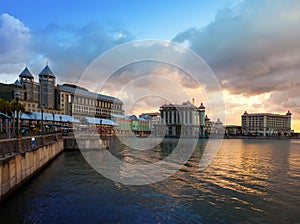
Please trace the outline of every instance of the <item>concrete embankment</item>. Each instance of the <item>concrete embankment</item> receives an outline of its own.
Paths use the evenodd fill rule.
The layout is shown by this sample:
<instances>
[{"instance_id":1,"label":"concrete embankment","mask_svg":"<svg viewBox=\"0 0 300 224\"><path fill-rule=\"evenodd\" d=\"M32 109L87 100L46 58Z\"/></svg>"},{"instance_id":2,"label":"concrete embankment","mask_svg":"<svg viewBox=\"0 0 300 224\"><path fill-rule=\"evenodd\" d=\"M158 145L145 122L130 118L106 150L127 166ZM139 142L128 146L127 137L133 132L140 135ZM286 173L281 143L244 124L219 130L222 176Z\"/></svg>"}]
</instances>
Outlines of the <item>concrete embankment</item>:
<instances>
[{"instance_id":1,"label":"concrete embankment","mask_svg":"<svg viewBox=\"0 0 300 224\"><path fill-rule=\"evenodd\" d=\"M52 160L61 152L63 151L63 142L62 138L41 147L2 158L0 160L0 202L16 189L37 172L48 164Z\"/></svg>"},{"instance_id":2,"label":"concrete embankment","mask_svg":"<svg viewBox=\"0 0 300 224\"><path fill-rule=\"evenodd\" d=\"M64 150L68 150L91 149L104 149L109 147L109 142L108 138L104 139L99 137L99 135L91 135L93 134L86 136L77 136L76 138L73 136L64 138Z\"/></svg>"}]
</instances>

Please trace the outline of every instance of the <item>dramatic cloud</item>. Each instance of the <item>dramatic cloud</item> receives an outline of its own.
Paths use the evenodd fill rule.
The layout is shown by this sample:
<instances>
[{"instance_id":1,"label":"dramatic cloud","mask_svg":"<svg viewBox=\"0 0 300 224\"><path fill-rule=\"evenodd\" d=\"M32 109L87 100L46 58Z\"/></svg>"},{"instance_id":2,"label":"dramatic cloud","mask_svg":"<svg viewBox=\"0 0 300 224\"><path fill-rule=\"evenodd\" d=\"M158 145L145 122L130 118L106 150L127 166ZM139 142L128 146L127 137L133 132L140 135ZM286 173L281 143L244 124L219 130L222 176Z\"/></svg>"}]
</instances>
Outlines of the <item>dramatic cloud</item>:
<instances>
[{"instance_id":1,"label":"dramatic cloud","mask_svg":"<svg viewBox=\"0 0 300 224\"><path fill-rule=\"evenodd\" d=\"M132 40L133 36L128 32L119 27L112 29L103 26L98 23L90 23L80 27L68 26L64 26L57 24L50 24L45 27L32 30L27 27L19 20L7 14L2 14L0 18L0 70L1 80L15 80L26 64L35 75L41 71L46 62L49 62L51 68L57 75L61 82L72 81L74 82L79 79L87 66L98 56L107 50L122 43Z\"/></svg>"},{"instance_id":2,"label":"dramatic cloud","mask_svg":"<svg viewBox=\"0 0 300 224\"><path fill-rule=\"evenodd\" d=\"M188 43L191 48L201 56L211 66L218 78L223 88L233 97L236 95L241 95L246 99L255 98L256 95L270 94L270 98L266 102L265 108L275 112L280 112L291 110L296 112L295 116L299 118L299 89L300 81L299 77L300 65L300 2L291 0L274 1L270 0L254 1L256 0L246 0L231 8L226 8L218 12L214 21L201 29L191 28L177 35L173 40L182 43Z\"/></svg>"},{"instance_id":3,"label":"dramatic cloud","mask_svg":"<svg viewBox=\"0 0 300 224\"><path fill-rule=\"evenodd\" d=\"M150 61L141 61L135 63L129 64L121 68L111 75L107 80L102 82L102 77L96 73L89 73L88 77L84 78L83 82L89 79L94 80L101 80L99 83L91 82L87 85L94 91L98 91L101 90L101 93L112 95L117 97L124 102L125 111L131 114L133 113L138 114L144 112L150 112L157 111L161 105L167 102L180 104L188 100L192 102L193 97L196 101L195 104L200 105L200 100L206 100L206 97L203 93L203 87L192 77L184 71L173 65L160 62ZM93 69L102 72L100 67L97 69Z\"/></svg>"}]
</instances>

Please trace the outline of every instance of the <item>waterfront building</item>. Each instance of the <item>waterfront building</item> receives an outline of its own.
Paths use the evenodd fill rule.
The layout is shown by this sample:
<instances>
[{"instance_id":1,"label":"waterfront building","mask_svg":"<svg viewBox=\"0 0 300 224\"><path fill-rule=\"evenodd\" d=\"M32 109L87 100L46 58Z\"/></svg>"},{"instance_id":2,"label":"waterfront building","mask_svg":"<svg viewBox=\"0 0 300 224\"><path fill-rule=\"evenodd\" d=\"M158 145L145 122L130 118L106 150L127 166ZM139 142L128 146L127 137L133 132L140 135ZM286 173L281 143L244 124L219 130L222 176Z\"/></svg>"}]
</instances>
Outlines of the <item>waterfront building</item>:
<instances>
[{"instance_id":1,"label":"waterfront building","mask_svg":"<svg viewBox=\"0 0 300 224\"><path fill-rule=\"evenodd\" d=\"M110 114L123 114L124 112L122 108L123 104L120 100L114 97L91 92L84 88L69 84L56 85L56 77L50 68L47 64L39 74L39 82L34 82L34 77L27 66L24 69L19 75L19 79L13 84L1 84L1 89L3 89L0 94L1 98L8 100L16 99L18 97L19 102L23 104L26 112L34 112L71 115L76 119L80 119L86 117L94 117L110 119L111 118Z\"/></svg>"},{"instance_id":2,"label":"waterfront building","mask_svg":"<svg viewBox=\"0 0 300 224\"><path fill-rule=\"evenodd\" d=\"M205 114L204 123L204 135L202 136L208 137L213 134L214 135L222 135L224 134L224 130L225 128L222 121L218 118L217 121L213 121L206 115Z\"/></svg>"},{"instance_id":3,"label":"waterfront building","mask_svg":"<svg viewBox=\"0 0 300 224\"><path fill-rule=\"evenodd\" d=\"M10 100L18 98L19 102L23 104L26 112L42 112L40 111L56 114L61 114L61 111L57 109L56 104L57 99L56 96L56 90L55 81L56 79L53 72L51 70L47 64L44 69L40 72L39 77L39 82L34 82L34 77L27 66L25 68L19 75L19 79L15 81L14 85L6 85L7 89L11 92L10 97L7 98L7 94L5 99Z\"/></svg>"},{"instance_id":4,"label":"waterfront building","mask_svg":"<svg viewBox=\"0 0 300 224\"><path fill-rule=\"evenodd\" d=\"M55 88L56 82L56 78L52 71L51 70L47 64L44 69L40 72L39 76L40 92L39 90L40 96L40 107L42 107L50 109L56 109L55 104L56 99Z\"/></svg>"},{"instance_id":5,"label":"waterfront building","mask_svg":"<svg viewBox=\"0 0 300 224\"><path fill-rule=\"evenodd\" d=\"M289 111L284 115L268 113L254 113L250 114L245 111L245 113L241 116L242 130L244 135L260 135L265 137L266 136L290 136L291 134L291 119L292 113Z\"/></svg>"},{"instance_id":6,"label":"waterfront building","mask_svg":"<svg viewBox=\"0 0 300 224\"><path fill-rule=\"evenodd\" d=\"M119 125L115 127L115 133L116 133L120 135L130 135L132 134L138 136L143 136L148 135L152 132L150 132L149 124L149 120L142 118L138 118L136 115L126 116L118 114L112 114L112 116L111 117L114 122L118 124Z\"/></svg>"},{"instance_id":7,"label":"waterfront building","mask_svg":"<svg viewBox=\"0 0 300 224\"><path fill-rule=\"evenodd\" d=\"M39 88L40 88L39 84L34 82L34 77L27 67L25 67L25 68L19 75L19 80L16 80L13 87L10 91L13 93L11 93L11 97L9 100L16 97L14 93L18 92L18 96L21 103L24 104L26 112L27 111L33 111L35 112L39 106Z\"/></svg>"},{"instance_id":8,"label":"waterfront building","mask_svg":"<svg viewBox=\"0 0 300 224\"><path fill-rule=\"evenodd\" d=\"M155 133L157 133L156 129L157 125L161 123L161 119L160 114L159 112L154 112L150 113L142 113L139 117L144 119L147 120L147 121L149 125L149 129L151 133L155 135Z\"/></svg>"},{"instance_id":9,"label":"waterfront building","mask_svg":"<svg viewBox=\"0 0 300 224\"><path fill-rule=\"evenodd\" d=\"M24 69L19 75L19 79L13 84L6 84L0 83L1 90L0 97L10 101L16 99L17 101L25 106L25 113L22 114L21 119L18 119L20 113L14 113L12 117L12 125L14 130L16 124L20 125L16 122L20 121L30 130L39 129L42 124L42 120L48 121L49 116L52 123L52 125L45 123L45 128L49 126L56 127L65 123L63 115L71 116L73 119L83 121L90 120L90 118L102 118L102 128L110 127L112 131L112 125L106 120L111 119L111 114L118 114L123 115L123 102L114 97L91 92L84 88L68 84L60 85L56 85L56 77L50 68L47 64L39 74L39 82L34 82L34 77L27 66ZM3 123L1 121L0 130L2 130ZM37 117L41 117L40 121Z\"/></svg>"},{"instance_id":10,"label":"waterfront building","mask_svg":"<svg viewBox=\"0 0 300 224\"><path fill-rule=\"evenodd\" d=\"M181 136L192 137L198 137L201 133L201 126L204 130L205 112L205 108L202 103L199 108L193 104L188 101L181 104L165 104L160 107L161 120L161 124L157 125L157 129L158 135L164 135L164 134L168 137L177 137Z\"/></svg>"},{"instance_id":11,"label":"waterfront building","mask_svg":"<svg viewBox=\"0 0 300 224\"><path fill-rule=\"evenodd\" d=\"M242 133L242 127L237 125L226 125L225 130L225 135L230 136L240 136Z\"/></svg>"},{"instance_id":12,"label":"waterfront building","mask_svg":"<svg viewBox=\"0 0 300 224\"><path fill-rule=\"evenodd\" d=\"M123 108L123 102L118 99L114 97L96 93L91 92L84 88L69 84L57 85L58 97L58 103L59 101L58 107L63 113L72 115L76 119L81 119L85 117L93 117L111 119L111 114L115 114L122 115L124 114Z\"/></svg>"}]
</instances>

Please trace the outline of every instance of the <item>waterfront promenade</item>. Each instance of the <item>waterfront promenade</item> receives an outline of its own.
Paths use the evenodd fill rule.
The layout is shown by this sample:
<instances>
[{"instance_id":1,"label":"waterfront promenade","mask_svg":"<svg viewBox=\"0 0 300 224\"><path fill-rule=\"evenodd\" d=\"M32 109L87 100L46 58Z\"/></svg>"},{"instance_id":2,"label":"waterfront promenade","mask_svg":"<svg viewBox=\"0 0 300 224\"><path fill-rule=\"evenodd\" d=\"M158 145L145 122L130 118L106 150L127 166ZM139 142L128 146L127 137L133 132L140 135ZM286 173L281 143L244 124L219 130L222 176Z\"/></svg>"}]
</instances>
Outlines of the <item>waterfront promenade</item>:
<instances>
[{"instance_id":1,"label":"waterfront promenade","mask_svg":"<svg viewBox=\"0 0 300 224\"><path fill-rule=\"evenodd\" d=\"M48 134L50 135L34 136L29 136L21 138L20 137L16 138L2 139L0 141L0 202L4 199L10 194L41 169L44 167L60 153L63 149L63 140L61 134Z\"/></svg>"}]
</instances>

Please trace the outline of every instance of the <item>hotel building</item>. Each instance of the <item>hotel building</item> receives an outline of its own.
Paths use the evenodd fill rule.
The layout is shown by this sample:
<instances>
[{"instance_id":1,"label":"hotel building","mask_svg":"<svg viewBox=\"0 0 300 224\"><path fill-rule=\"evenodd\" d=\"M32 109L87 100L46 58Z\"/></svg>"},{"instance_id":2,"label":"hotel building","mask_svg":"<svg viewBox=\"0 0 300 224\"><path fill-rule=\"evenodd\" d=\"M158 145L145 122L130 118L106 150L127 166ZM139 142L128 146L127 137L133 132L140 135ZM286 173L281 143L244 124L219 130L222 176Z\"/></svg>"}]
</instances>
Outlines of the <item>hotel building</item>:
<instances>
[{"instance_id":1,"label":"hotel building","mask_svg":"<svg viewBox=\"0 0 300 224\"><path fill-rule=\"evenodd\" d=\"M242 131L244 135L261 135L265 137L266 136L290 136L291 134L291 119L292 113L289 111L284 115L268 113L258 113L250 114L245 111L245 112L241 117L242 127Z\"/></svg>"}]
</instances>

